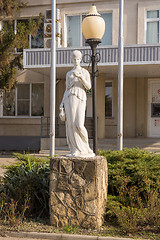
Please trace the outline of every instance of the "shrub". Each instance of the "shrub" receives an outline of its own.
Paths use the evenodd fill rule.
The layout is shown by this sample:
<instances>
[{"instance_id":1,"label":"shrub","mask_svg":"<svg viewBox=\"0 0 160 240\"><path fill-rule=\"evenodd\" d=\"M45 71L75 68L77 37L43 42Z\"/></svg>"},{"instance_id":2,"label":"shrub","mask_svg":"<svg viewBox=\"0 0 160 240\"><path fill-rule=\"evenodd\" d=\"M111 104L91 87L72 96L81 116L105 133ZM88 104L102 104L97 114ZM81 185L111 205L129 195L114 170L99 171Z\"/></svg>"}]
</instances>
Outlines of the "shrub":
<instances>
[{"instance_id":1,"label":"shrub","mask_svg":"<svg viewBox=\"0 0 160 240\"><path fill-rule=\"evenodd\" d=\"M0 199L0 218L3 219L5 220L3 221L9 221L7 222L11 225L18 225L22 224L22 220L23 221L25 217L25 213L29 206L28 205L29 200L27 194L24 200L24 205L22 206L20 212L18 209L19 203L12 199L8 199L8 196L6 194L2 193Z\"/></svg>"},{"instance_id":2,"label":"shrub","mask_svg":"<svg viewBox=\"0 0 160 240\"><path fill-rule=\"evenodd\" d=\"M26 199L28 199L27 202L28 207L25 213L26 216L35 217L43 217L48 216L49 212L48 206L49 196L49 176L50 170L49 163L49 159L38 158L27 155L18 154L14 154L19 161L12 165L6 167L7 169L5 176L1 179L0 193L6 195L6 203L9 203L12 198L12 204L16 205L16 212L24 212L24 207L26 203ZM2 203L2 198L1 201Z\"/></svg>"},{"instance_id":3,"label":"shrub","mask_svg":"<svg viewBox=\"0 0 160 240\"><path fill-rule=\"evenodd\" d=\"M124 177L128 179L127 185L128 187L135 186L140 190L140 194L142 198L145 198L146 192L146 185L145 183L146 177L151 180L151 187L152 187L156 186L157 182L157 180L160 176L160 155L158 154L152 154L146 151L143 151L137 148L132 148L134 149L125 149L122 151L99 151L99 155L106 157L108 163L109 177L108 181L109 183L108 189L108 193L112 195L119 195L119 189L121 185L120 177Z\"/></svg>"},{"instance_id":4,"label":"shrub","mask_svg":"<svg viewBox=\"0 0 160 240\"><path fill-rule=\"evenodd\" d=\"M151 188L150 185L150 179L149 181L146 177L146 194L145 199L142 199L139 193L139 189L135 186L127 187L127 180L122 178L121 179L121 184L122 184L119 190L119 195L120 196L114 197L110 194L108 198L108 202L107 206L109 210L107 214L111 213L113 218L113 212L117 219L117 220L119 224L123 229L131 232L136 231L143 228L147 226L158 230L160 227L160 194L159 196L160 184L158 183L157 182L157 187Z\"/></svg>"},{"instance_id":5,"label":"shrub","mask_svg":"<svg viewBox=\"0 0 160 240\"><path fill-rule=\"evenodd\" d=\"M145 226L156 227L158 230L160 226L160 162L160 155L152 154L146 151L143 151L137 148L133 149L125 149L122 151L99 151L99 155L102 155L106 157L108 164L109 177L108 184L109 182L108 190L109 194L108 198L107 207L106 218L112 220L116 219L119 224L124 230L131 231L135 231Z\"/></svg>"}]
</instances>

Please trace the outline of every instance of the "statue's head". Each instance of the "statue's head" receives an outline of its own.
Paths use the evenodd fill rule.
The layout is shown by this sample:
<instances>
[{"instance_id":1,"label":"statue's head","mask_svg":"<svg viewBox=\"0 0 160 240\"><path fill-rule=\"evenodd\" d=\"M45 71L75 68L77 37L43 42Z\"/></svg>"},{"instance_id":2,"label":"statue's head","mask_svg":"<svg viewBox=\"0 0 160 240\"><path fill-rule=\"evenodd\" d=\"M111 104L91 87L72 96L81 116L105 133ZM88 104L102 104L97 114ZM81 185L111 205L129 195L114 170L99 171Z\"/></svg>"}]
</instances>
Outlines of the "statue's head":
<instances>
[{"instance_id":1,"label":"statue's head","mask_svg":"<svg viewBox=\"0 0 160 240\"><path fill-rule=\"evenodd\" d=\"M74 59L78 59L82 60L82 53L80 51L76 50L75 49L72 53L71 57L72 63Z\"/></svg>"}]
</instances>

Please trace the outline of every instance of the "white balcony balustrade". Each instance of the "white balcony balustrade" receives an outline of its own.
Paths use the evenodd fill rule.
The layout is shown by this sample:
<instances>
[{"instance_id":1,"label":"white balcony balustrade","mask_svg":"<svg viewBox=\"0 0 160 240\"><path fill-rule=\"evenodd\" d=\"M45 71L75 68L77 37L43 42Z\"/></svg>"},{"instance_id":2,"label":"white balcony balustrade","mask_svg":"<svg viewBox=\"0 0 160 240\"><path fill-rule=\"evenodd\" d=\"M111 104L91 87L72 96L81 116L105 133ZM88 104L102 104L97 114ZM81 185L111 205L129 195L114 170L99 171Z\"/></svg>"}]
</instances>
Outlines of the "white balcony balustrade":
<instances>
[{"instance_id":1,"label":"white balcony balustrade","mask_svg":"<svg viewBox=\"0 0 160 240\"><path fill-rule=\"evenodd\" d=\"M160 64L160 45L132 45L128 46L124 46L124 65L132 65L155 64ZM23 67L26 68L48 68L50 67L51 57L51 53L50 49L43 48L45 49L24 49L23 54ZM110 46L106 46L104 47L99 47L97 48L97 52L99 52L101 58L99 64L97 65L101 66L104 66L111 65L109 66L118 65L118 47ZM58 48L57 51L57 67L68 67L72 65L71 60L71 53L75 48ZM90 50L89 47L83 47L79 48L76 48L82 52L82 55L89 54L90 54Z\"/></svg>"}]
</instances>

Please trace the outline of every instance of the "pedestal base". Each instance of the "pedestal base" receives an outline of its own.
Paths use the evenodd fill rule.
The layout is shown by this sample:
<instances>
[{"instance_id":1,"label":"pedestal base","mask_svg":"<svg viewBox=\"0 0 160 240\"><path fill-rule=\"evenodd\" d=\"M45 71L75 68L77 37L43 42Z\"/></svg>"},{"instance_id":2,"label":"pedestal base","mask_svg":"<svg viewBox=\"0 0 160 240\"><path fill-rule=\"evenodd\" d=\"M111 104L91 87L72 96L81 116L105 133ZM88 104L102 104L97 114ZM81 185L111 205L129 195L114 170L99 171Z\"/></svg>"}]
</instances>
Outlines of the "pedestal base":
<instances>
[{"instance_id":1,"label":"pedestal base","mask_svg":"<svg viewBox=\"0 0 160 240\"><path fill-rule=\"evenodd\" d=\"M97 156L93 158L82 159L84 158L78 158L56 157L51 160L50 188L50 219L51 225L58 227L69 225L76 226L80 226L86 228L97 228L101 226L103 222L103 216L105 211L107 196L108 177L107 164L107 160L103 157Z\"/></svg>"}]
</instances>

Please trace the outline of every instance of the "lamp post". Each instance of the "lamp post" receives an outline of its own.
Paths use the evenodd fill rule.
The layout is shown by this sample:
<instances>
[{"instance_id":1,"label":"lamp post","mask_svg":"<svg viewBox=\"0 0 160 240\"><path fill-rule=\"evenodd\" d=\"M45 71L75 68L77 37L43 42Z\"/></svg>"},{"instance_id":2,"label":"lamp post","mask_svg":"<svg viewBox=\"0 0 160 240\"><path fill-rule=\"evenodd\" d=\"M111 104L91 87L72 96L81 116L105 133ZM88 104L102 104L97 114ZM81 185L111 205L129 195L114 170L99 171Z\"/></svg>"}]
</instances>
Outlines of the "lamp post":
<instances>
[{"instance_id":1,"label":"lamp post","mask_svg":"<svg viewBox=\"0 0 160 240\"><path fill-rule=\"evenodd\" d=\"M85 18L83 19L82 26L82 31L87 43L90 45L92 53L91 54L92 68L92 72L91 76L92 80L92 96L93 116L93 150L96 155L97 155L97 120L96 101L96 96L97 98L96 91L96 48L99 43L101 43L101 40L104 34L105 28L105 24L104 20L101 16L97 11L96 6L92 5L89 12Z\"/></svg>"}]
</instances>

